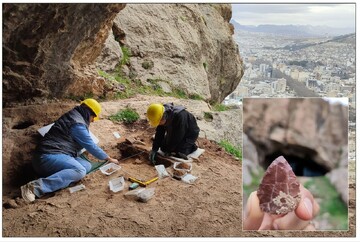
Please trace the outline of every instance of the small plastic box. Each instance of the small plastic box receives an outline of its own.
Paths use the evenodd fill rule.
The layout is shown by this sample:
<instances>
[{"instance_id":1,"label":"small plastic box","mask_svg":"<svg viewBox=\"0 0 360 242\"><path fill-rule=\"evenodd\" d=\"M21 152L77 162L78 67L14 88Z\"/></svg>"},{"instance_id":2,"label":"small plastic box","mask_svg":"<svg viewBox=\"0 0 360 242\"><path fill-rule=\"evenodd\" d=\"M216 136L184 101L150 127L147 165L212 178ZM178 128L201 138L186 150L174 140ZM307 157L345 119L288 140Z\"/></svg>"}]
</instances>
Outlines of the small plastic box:
<instances>
[{"instance_id":1,"label":"small plastic box","mask_svg":"<svg viewBox=\"0 0 360 242\"><path fill-rule=\"evenodd\" d=\"M72 193L85 189L85 185L81 184L73 187L71 187L69 189L70 193Z\"/></svg>"},{"instance_id":2,"label":"small plastic box","mask_svg":"<svg viewBox=\"0 0 360 242\"><path fill-rule=\"evenodd\" d=\"M110 163L105 165L101 167L100 166L100 170L103 174L107 175L110 175L121 168L122 167L114 163Z\"/></svg>"},{"instance_id":3,"label":"small plastic box","mask_svg":"<svg viewBox=\"0 0 360 242\"><path fill-rule=\"evenodd\" d=\"M192 170L192 163L179 162L175 162L173 166L174 170L184 171L189 172ZM189 166L189 169L176 168L181 164L183 164Z\"/></svg>"},{"instance_id":4,"label":"small plastic box","mask_svg":"<svg viewBox=\"0 0 360 242\"><path fill-rule=\"evenodd\" d=\"M118 177L120 178L116 178L109 181L109 186L111 191L116 192L118 192L124 189L125 183L124 177Z\"/></svg>"}]
</instances>

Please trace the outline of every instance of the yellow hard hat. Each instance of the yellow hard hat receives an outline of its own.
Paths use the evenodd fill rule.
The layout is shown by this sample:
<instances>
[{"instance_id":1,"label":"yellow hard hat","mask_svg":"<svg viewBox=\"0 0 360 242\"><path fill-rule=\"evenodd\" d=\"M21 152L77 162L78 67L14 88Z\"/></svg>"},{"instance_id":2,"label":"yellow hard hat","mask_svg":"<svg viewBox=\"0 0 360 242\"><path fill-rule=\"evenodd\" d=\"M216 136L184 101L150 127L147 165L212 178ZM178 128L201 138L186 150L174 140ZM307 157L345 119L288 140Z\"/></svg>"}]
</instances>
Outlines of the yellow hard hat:
<instances>
[{"instance_id":1,"label":"yellow hard hat","mask_svg":"<svg viewBox=\"0 0 360 242\"><path fill-rule=\"evenodd\" d=\"M161 104L156 103L152 104L148 107L146 115L148 119L150 124L152 127L156 127L158 126L160 122L162 117L165 110L164 106Z\"/></svg>"},{"instance_id":2,"label":"yellow hard hat","mask_svg":"<svg viewBox=\"0 0 360 242\"><path fill-rule=\"evenodd\" d=\"M86 105L93 111L96 116L95 118L94 116L94 121L99 120L99 116L101 111L101 106L95 99L89 98L87 99L86 99L82 101L81 100L81 104L85 104Z\"/></svg>"}]
</instances>

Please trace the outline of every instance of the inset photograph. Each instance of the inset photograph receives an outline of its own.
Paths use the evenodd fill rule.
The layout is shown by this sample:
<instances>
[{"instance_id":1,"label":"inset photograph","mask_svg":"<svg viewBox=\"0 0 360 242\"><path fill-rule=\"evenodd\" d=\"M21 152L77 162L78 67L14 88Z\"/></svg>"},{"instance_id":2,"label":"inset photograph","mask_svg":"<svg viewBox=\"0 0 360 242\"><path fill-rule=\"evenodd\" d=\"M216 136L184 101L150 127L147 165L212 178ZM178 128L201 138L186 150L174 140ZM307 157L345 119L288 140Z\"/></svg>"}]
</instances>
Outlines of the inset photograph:
<instances>
[{"instance_id":1,"label":"inset photograph","mask_svg":"<svg viewBox=\"0 0 360 242\"><path fill-rule=\"evenodd\" d=\"M310 231L333 230L348 230L349 226L348 215L349 183L348 178L348 98L244 98L243 103L243 230L306 230Z\"/></svg>"}]
</instances>

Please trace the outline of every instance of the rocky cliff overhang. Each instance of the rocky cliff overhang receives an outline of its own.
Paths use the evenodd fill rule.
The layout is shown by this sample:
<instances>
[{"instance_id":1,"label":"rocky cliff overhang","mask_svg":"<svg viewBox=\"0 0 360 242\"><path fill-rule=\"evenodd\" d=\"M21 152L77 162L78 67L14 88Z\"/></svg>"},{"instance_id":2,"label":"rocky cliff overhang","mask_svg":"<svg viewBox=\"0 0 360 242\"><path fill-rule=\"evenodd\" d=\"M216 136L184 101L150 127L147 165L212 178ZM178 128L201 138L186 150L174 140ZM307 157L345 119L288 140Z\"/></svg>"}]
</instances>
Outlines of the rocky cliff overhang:
<instances>
[{"instance_id":1,"label":"rocky cliff overhang","mask_svg":"<svg viewBox=\"0 0 360 242\"><path fill-rule=\"evenodd\" d=\"M7 106L14 102L30 100L36 97L62 97L71 93L75 86L84 93L100 92L98 86L102 85L103 80L99 79L94 69L89 66L101 52L104 43L112 26L113 20L120 10L124 8L126 4L78 4L62 3L58 4L40 3L23 3L19 4L5 3L3 7L3 106Z\"/></svg>"},{"instance_id":2,"label":"rocky cliff overhang","mask_svg":"<svg viewBox=\"0 0 360 242\"><path fill-rule=\"evenodd\" d=\"M110 36L114 41L110 41L112 45L118 44L117 49L121 51L120 43L130 48L132 55L128 67L134 80L162 79L176 87L180 87L190 94L197 94L210 101L220 102L236 88L244 72L238 48L232 37L233 27L229 22L231 15L231 4L108 4L90 3L82 4L60 3L56 4L42 3L5 3L3 7L3 107L9 107L16 103L31 104L39 98L80 98L87 96L102 97L106 96L106 79L98 74L99 66L95 65L106 46ZM144 69L142 63L150 59L155 64L153 69ZM116 51L111 67L119 63L121 54Z\"/></svg>"}]
</instances>

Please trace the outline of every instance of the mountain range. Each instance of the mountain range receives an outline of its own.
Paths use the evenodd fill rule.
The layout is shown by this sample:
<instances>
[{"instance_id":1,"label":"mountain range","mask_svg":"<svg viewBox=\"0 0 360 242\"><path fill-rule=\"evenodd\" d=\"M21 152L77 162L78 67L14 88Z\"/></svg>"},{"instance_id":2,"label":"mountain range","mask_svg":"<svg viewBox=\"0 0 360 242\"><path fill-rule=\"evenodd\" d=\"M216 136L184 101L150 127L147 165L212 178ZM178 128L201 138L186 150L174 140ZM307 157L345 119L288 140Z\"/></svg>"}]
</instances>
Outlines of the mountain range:
<instances>
[{"instance_id":1,"label":"mountain range","mask_svg":"<svg viewBox=\"0 0 360 242\"><path fill-rule=\"evenodd\" d=\"M284 35L301 37L314 37L331 36L335 36L348 34L356 32L351 28L335 28L327 26L323 26L301 25L277 25L265 24L256 26L252 25L243 25L237 22L232 18L230 22L234 25L235 30L241 30L245 31L254 32L269 33L279 35Z\"/></svg>"}]
</instances>

